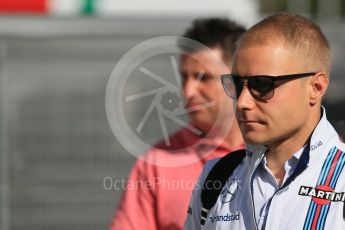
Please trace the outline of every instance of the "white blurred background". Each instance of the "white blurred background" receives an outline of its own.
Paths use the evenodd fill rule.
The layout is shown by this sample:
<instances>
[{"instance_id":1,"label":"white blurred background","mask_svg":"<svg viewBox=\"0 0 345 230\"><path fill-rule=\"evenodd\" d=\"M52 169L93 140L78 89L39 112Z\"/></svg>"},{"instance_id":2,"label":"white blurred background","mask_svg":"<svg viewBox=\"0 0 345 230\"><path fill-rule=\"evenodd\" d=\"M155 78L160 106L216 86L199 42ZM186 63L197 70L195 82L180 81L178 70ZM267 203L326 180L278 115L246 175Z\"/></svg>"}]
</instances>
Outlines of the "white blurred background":
<instances>
[{"instance_id":1,"label":"white blurred background","mask_svg":"<svg viewBox=\"0 0 345 230\"><path fill-rule=\"evenodd\" d=\"M113 180L125 180L132 165L136 158L127 152L116 139L110 129L105 112L105 89L112 70L120 58L137 44L150 38L166 35L180 36L194 18L213 16L229 17L248 27L270 13L286 10L301 13L317 22L330 40L333 54L333 63L330 89L325 101L329 116L343 136L345 128L345 67L343 63L345 56L345 0L318 1L314 0L259 0L216 0L212 1L198 0L172 1L152 0L0 0L0 132L0 230L68 230L107 229L122 191L104 188L104 178L109 177ZM153 143L163 137L156 122L150 122L144 133L148 141ZM169 67L169 63L159 59L151 68L163 74ZM137 91L153 83L142 81L129 86ZM147 107L143 105L138 107L132 117L141 117ZM177 127L169 127L172 132Z\"/></svg>"}]
</instances>

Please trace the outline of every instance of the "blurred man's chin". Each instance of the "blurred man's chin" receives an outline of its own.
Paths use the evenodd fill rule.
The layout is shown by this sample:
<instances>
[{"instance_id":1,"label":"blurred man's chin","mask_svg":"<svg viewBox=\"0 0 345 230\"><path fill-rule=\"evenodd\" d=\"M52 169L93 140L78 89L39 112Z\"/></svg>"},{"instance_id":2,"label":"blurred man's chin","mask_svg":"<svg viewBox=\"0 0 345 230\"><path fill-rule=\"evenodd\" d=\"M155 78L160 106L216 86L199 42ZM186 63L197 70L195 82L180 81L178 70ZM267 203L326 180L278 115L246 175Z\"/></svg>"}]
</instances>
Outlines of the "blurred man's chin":
<instances>
[{"instance_id":1,"label":"blurred man's chin","mask_svg":"<svg viewBox=\"0 0 345 230\"><path fill-rule=\"evenodd\" d=\"M205 115L201 113L192 113L194 114L189 114L190 120L191 125L196 128L200 130L206 132L204 131L209 131L212 127L213 126L213 122L209 122L211 121L208 119L206 119Z\"/></svg>"}]
</instances>

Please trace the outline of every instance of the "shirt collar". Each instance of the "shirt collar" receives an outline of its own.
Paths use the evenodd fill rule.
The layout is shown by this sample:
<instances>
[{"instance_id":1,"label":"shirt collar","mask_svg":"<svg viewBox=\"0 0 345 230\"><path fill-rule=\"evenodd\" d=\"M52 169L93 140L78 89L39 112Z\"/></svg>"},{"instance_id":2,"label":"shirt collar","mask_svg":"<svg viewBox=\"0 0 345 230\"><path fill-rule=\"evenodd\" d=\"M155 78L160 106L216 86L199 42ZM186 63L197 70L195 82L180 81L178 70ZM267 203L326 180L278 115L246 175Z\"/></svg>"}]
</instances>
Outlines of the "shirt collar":
<instances>
[{"instance_id":1,"label":"shirt collar","mask_svg":"<svg viewBox=\"0 0 345 230\"><path fill-rule=\"evenodd\" d=\"M325 108L323 106L321 107L322 111L322 116L319 122L313 132L311 136L310 143L310 157L309 164L312 164L317 161L320 160L320 154L324 151L322 151L329 142L336 137L338 137L337 133L333 127L329 122L327 119L326 112Z\"/></svg>"}]
</instances>

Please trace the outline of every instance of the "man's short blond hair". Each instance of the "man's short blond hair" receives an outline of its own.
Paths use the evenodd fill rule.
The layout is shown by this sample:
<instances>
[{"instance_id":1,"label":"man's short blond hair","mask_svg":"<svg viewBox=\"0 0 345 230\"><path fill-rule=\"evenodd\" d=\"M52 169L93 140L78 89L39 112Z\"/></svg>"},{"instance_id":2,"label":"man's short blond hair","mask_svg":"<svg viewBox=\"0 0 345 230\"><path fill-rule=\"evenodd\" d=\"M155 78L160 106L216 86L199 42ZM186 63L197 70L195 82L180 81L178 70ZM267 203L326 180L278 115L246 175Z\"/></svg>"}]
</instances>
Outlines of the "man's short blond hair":
<instances>
[{"instance_id":1,"label":"man's short blond hair","mask_svg":"<svg viewBox=\"0 0 345 230\"><path fill-rule=\"evenodd\" d=\"M241 38L238 45L238 48L242 48L255 45L265 45L272 42L281 42L289 48L291 48L292 54L294 58L299 58L301 62L304 62L306 66L306 71L314 72L325 72L328 76L330 72L331 59L329 42L321 30L320 27L305 17L290 13L284 12L282 13L278 13L268 17L251 27Z\"/></svg>"}]
</instances>

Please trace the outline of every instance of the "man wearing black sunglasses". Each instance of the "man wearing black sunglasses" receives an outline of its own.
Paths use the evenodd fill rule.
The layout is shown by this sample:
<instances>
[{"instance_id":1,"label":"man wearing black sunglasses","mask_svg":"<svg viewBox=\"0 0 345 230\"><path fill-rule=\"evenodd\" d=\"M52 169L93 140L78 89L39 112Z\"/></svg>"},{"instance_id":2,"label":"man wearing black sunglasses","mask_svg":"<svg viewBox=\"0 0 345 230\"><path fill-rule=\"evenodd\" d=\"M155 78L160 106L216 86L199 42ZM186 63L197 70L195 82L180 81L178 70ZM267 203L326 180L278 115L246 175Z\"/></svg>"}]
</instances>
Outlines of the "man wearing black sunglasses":
<instances>
[{"instance_id":1,"label":"man wearing black sunglasses","mask_svg":"<svg viewBox=\"0 0 345 230\"><path fill-rule=\"evenodd\" d=\"M234 170L227 174L229 176L212 208L205 208L201 191L208 179L209 171L220 164L213 160L205 166L193 195L185 227L187 229L198 229L202 226L207 229L345 229L345 173L343 169L345 164L345 145L340 142L338 135L326 117L326 112L321 103L329 83L330 63L330 48L326 38L317 25L302 16L289 13L279 13L265 19L252 27L240 39L234 58L232 73L221 77L223 86L228 96L236 100L236 115L246 146L246 150ZM230 169L230 167L223 167L223 172Z\"/></svg>"}]
</instances>

